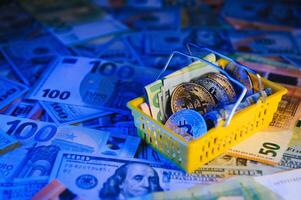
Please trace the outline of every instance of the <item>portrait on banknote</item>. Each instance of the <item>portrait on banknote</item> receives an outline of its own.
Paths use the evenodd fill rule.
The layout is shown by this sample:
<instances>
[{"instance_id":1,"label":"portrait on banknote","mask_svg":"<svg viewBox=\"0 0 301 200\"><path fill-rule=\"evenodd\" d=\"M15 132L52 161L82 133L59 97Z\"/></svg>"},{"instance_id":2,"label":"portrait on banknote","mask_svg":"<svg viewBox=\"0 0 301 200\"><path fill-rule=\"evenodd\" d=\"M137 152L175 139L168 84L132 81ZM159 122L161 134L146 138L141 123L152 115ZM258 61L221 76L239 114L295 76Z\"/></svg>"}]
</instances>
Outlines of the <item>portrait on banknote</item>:
<instances>
[{"instance_id":1,"label":"portrait on banknote","mask_svg":"<svg viewBox=\"0 0 301 200\"><path fill-rule=\"evenodd\" d=\"M163 191L160 185L158 173L151 167L145 164L141 163L129 163L131 164L126 164L119 167L112 176L107 179L100 191L99 196L102 199L127 199L133 197L141 196L152 192L156 192Z\"/></svg>"}]
</instances>

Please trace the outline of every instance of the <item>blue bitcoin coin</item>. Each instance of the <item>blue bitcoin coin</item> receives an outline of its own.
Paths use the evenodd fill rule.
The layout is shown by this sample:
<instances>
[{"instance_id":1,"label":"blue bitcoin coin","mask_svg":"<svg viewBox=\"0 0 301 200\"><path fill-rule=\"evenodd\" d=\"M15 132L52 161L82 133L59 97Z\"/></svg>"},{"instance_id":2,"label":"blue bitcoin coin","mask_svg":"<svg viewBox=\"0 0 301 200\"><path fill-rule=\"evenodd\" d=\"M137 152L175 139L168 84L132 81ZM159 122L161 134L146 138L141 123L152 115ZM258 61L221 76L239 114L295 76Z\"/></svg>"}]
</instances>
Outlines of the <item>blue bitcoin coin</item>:
<instances>
[{"instance_id":1,"label":"blue bitcoin coin","mask_svg":"<svg viewBox=\"0 0 301 200\"><path fill-rule=\"evenodd\" d=\"M184 136L188 134L189 135L193 137L193 139L195 139L203 135L207 132L207 128L206 123L204 119L201 114L193 110L187 109L183 109L173 114L167 121L165 125L169 128L173 130L180 135Z\"/></svg>"}]
</instances>

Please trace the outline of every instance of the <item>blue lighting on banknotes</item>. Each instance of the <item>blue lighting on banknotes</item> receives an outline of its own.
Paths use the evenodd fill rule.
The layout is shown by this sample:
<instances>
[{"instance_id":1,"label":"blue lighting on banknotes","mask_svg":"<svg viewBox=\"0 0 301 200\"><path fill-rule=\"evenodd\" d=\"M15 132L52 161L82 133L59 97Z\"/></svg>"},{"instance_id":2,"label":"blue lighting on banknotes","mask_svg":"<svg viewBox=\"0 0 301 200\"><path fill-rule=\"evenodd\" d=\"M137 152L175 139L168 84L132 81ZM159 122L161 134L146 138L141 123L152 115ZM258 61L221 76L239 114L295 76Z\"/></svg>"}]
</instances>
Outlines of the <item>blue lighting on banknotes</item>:
<instances>
[{"instance_id":1,"label":"blue lighting on banknotes","mask_svg":"<svg viewBox=\"0 0 301 200\"><path fill-rule=\"evenodd\" d=\"M114 1L100 0L39 1L35 0L2 0L0 4L0 199L53 199L57 198L68 199L118 199L139 198L157 191L160 196L146 196L155 199L164 197L163 192L176 192L165 197L172 199L188 193L188 188L201 184L212 184L234 175L262 176L287 169L301 168L300 118L301 108L301 4L297 1L260 1L218 0L214 1L198 0L118 0ZM154 82L164 67L173 51L178 51L188 54L187 43L192 43L215 50L239 61L268 79L283 84L289 88L289 94L283 98L271 126L284 127L292 136L288 138L272 137L264 143L269 149L263 152L275 152L279 146L285 151L277 166L273 167L245 159L223 155L204 167L191 174L187 174L167 158L155 150L138 136L133 117L127 107L127 102L142 95L147 100L145 86ZM188 110L189 120L175 117L169 121L170 127L177 123L184 135L189 133L189 141L203 136L223 118L214 110L204 118L195 111ZM178 56L172 59L164 75L191 64L190 58ZM205 199L212 199L221 197L218 192L202 194ZM155 101L162 110L166 111L162 117L167 121L168 106ZM213 98L227 99L230 94L219 92ZM236 188L225 194L240 195L243 191ZM258 95L251 100L257 101L259 93L251 88L249 94ZM246 73L241 82L246 83L250 81ZM166 103L168 99L160 94L156 99L161 99ZM193 56L204 56L194 49ZM238 110L248 106L243 101ZM286 146L281 146L279 141L287 141ZM170 89L174 89L174 85L166 80L170 85ZM218 105L222 108L226 109L226 105ZM209 127L208 119L213 121ZM213 84L209 87L216 89ZM234 162L227 162L226 158Z\"/></svg>"}]
</instances>

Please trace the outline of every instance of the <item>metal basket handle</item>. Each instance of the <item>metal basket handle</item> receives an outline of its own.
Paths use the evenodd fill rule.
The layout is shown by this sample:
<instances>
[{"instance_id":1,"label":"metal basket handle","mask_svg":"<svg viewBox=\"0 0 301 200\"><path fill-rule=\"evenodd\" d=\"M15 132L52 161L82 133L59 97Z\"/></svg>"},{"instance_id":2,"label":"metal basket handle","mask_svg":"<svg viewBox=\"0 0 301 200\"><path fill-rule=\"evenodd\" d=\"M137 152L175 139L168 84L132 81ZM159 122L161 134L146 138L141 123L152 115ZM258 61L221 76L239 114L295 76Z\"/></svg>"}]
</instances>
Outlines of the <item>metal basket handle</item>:
<instances>
[{"instance_id":1,"label":"metal basket handle","mask_svg":"<svg viewBox=\"0 0 301 200\"><path fill-rule=\"evenodd\" d=\"M192 56L191 48L189 47L193 46L198 49L212 53L228 61L233 63L238 67L240 67L247 71L249 73L250 73L254 74L257 78L258 83L260 92L262 97L262 101L265 102L267 97L265 91L264 93L264 89L261 76L259 74L245 66L234 60L219 53L204 46L200 46L190 42L188 42L187 44L186 42L186 47L190 55L191 54ZM235 111L242 100L244 98L240 99L240 98L244 92L244 90L236 102L224 126L227 126L235 113ZM244 93L244 95L243 98L245 95Z\"/></svg>"},{"instance_id":2,"label":"metal basket handle","mask_svg":"<svg viewBox=\"0 0 301 200\"><path fill-rule=\"evenodd\" d=\"M230 122L238 106L241 102L245 96L247 92L247 88L241 83L235 79L230 76L227 72L218 66L208 61L198 57L190 55L177 51L173 51L168 60L166 64L160 73L156 80L158 80L168 67L170 62L174 55L178 54L189 58L193 60L198 61L198 60L206 63L209 65L210 65L219 71L224 73L226 77L239 86L242 90L242 91L233 108L229 116L224 125L224 127L228 125Z\"/></svg>"}]
</instances>

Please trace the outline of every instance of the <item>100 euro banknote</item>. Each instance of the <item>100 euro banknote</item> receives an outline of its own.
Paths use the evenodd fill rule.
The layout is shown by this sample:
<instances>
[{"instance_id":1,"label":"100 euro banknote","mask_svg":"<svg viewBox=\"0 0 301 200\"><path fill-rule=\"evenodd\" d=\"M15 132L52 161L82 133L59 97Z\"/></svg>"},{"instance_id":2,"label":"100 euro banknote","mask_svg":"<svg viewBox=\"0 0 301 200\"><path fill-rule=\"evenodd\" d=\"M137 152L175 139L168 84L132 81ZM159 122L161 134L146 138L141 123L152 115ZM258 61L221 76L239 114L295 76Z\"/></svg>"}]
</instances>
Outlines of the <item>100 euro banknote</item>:
<instances>
[{"instance_id":1,"label":"100 euro banknote","mask_svg":"<svg viewBox=\"0 0 301 200\"><path fill-rule=\"evenodd\" d=\"M0 130L11 136L22 144L21 146L13 151L11 151L0 157L0 164L2 167L0 170L0 179L25 178L40 176L48 176L50 173L57 154L60 150L92 154L95 155L110 155L128 157L133 157L138 147L141 138L121 134L123 133L113 134L106 131L102 131L80 127L70 126L60 126L58 127L52 123L34 121L29 119L13 117L12 116L0 115ZM31 167L33 165L36 167Z\"/></svg>"},{"instance_id":2,"label":"100 euro banknote","mask_svg":"<svg viewBox=\"0 0 301 200\"><path fill-rule=\"evenodd\" d=\"M31 99L84 106L96 108L109 108L118 111L122 111L126 110L126 102L143 94L143 87L154 80L159 73L159 71L154 69L139 67L127 64L120 64L100 59L96 59L80 57L63 57L44 74L39 83L34 89L30 96Z\"/></svg>"}]
</instances>

